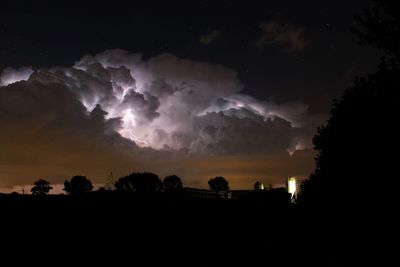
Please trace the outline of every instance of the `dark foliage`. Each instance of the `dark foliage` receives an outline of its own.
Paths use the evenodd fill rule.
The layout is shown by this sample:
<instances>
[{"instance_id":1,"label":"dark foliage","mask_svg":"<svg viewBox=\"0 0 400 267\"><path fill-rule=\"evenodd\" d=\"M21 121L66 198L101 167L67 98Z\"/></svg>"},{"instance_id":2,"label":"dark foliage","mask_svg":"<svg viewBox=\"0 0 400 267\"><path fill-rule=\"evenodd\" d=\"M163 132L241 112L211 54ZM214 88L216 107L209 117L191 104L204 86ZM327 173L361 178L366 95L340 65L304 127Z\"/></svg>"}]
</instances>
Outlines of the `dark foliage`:
<instances>
[{"instance_id":1,"label":"dark foliage","mask_svg":"<svg viewBox=\"0 0 400 267\"><path fill-rule=\"evenodd\" d=\"M227 180L223 177L214 177L216 178L211 178L208 182L208 184L211 190L219 192L220 191L228 191L229 189L229 184Z\"/></svg>"},{"instance_id":2,"label":"dark foliage","mask_svg":"<svg viewBox=\"0 0 400 267\"><path fill-rule=\"evenodd\" d=\"M349 211L381 204L387 203L394 195L389 192L391 188L383 190L381 185L389 182L390 177L395 174L393 153L393 149L397 135L396 96L400 87L400 70L397 64L400 58L400 12L399 5L394 1L383 1L374 1L374 5L357 19L361 24L356 31L359 35L362 43L373 44L384 52L391 59L388 63L384 58L377 73L364 78L358 78L353 86L344 92L340 100L334 102L328 122L325 126L320 127L313 141L318 154L316 158L316 170L303 185L299 203L309 205L327 205L343 210Z\"/></svg>"},{"instance_id":3,"label":"dark foliage","mask_svg":"<svg viewBox=\"0 0 400 267\"><path fill-rule=\"evenodd\" d=\"M319 152L316 158L316 170L309 180L305 181L302 187L302 194L300 201L312 202L316 204L330 200L334 200L338 205L341 201L343 205L360 204L379 191L379 179L387 179L394 170L391 164L392 147L395 139L395 93L400 85L400 71L396 69L387 69L383 67L378 73L370 76L366 79L359 79L353 87L345 92L340 100L334 103L327 125L319 128L318 132L314 139L314 147Z\"/></svg>"},{"instance_id":4,"label":"dark foliage","mask_svg":"<svg viewBox=\"0 0 400 267\"><path fill-rule=\"evenodd\" d=\"M133 173L121 178L115 183L115 187L117 191L126 192L156 192L162 190L162 183L158 176L153 173L146 172L142 173Z\"/></svg>"},{"instance_id":5,"label":"dark foliage","mask_svg":"<svg viewBox=\"0 0 400 267\"><path fill-rule=\"evenodd\" d=\"M85 193L89 192L93 190L93 187L91 181L89 180L84 176L78 176L80 175L72 177L70 181L65 181L64 184L64 191L71 195L81 195Z\"/></svg>"},{"instance_id":6,"label":"dark foliage","mask_svg":"<svg viewBox=\"0 0 400 267\"><path fill-rule=\"evenodd\" d=\"M372 3L368 9L364 10L364 12L356 17L358 24L352 30L358 35L360 39L359 43L362 44L372 45L376 47L387 55L393 60L398 63L400 62L400 2L393 0L373 0Z\"/></svg>"},{"instance_id":7,"label":"dark foliage","mask_svg":"<svg viewBox=\"0 0 400 267\"><path fill-rule=\"evenodd\" d=\"M50 185L50 182L47 181L43 179L38 179L40 180L35 181L32 188L31 189L32 194L35 195L44 195L48 193L49 193L49 191L53 189Z\"/></svg>"},{"instance_id":8,"label":"dark foliage","mask_svg":"<svg viewBox=\"0 0 400 267\"><path fill-rule=\"evenodd\" d=\"M175 175L171 175L166 177L165 177L163 181L164 190L168 192L174 192L181 191L183 187L183 186L181 178Z\"/></svg>"}]
</instances>

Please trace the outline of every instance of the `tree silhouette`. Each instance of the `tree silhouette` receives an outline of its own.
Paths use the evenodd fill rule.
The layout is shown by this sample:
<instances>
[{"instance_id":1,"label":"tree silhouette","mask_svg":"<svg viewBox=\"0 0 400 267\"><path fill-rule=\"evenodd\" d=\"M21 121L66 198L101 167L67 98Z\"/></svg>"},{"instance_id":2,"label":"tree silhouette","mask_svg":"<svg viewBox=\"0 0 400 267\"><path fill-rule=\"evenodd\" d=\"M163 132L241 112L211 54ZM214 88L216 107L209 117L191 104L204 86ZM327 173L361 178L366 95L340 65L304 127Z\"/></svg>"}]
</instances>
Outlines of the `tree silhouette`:
<instances>
[{"instance_id":1,"label":"tree silhouette","mask_svg":"<svg viewBox=\"0 0 400 267\"><path fill-rule=\"evenodd\" d=\"M164 190L168 192L176 192L182 190L183 186L182 183L181 178L175 175L171 175L166 177L165 178L163 181Z\"/></svg>"},{"instance_id":2,"label":"tree silhouette","mask_svg":"<svg viewBox=\"0 0 400 267\"><path fill-rule=\"evenodd\" d=\"M316 169L309 179L303 183L302 190L303 197L310 195L326 200L335 196L343 202L350 200L359 201L374 192L377 179L384 176L393 167L390 163L391 148L395 139L393 124L396 119L395 114L394 92L400 87L400 72L396 70L390 70L382 68L378 73L357 81L355 86L345 92L340 100L334 103L327 125L319 128L318 132L314 138L314 148L319 152L316 158Z\"/></svg>"},{"instance_id":3,"label":"tree silhouette","mask_svg":"<svg viewBox=\"0 0 400 267\"><path fill-rule=\"evenodd\" d=\"M35 181L32 188L31 189L32 194L35 195L44 195L48 193L49 193L49 191L53 189L50 185L51 184L47 181L43 179L38 179L40 180Z\"/></svg>"},{"instance_id":4,"label":"tree silhouette","mask_svg":"<svg viewBox=\"0 0 400 267\"><path fill-rule=\"evenodd\" d=\"M355 205L361 206L384 200L392 194L382 193L376 186L379 179L393 175L396 166L391 156L394 143L397 138L394 122L398 120L395 100L400 83L400 72L397 62L400 57L399 49L400 9L392 7L389 1L374 1L379 10L374 9L367 11L363 17L359 17L363 28L358 31L362 42L372 44L381 49L392 59L389 64L383 59L377 73L364 78L357 79L352 87L345 91L340 99L334 102L327 124L319 129L313 140L314 147L318 152L316 159L316 168L313 174L303 183L299 203L312 205L321 204L338 207L342 210L354 209Z\"/></svg>"},{"instance_id":5,"label":"tree silhouette","mask_svg":"<svg viewBox=\"0 0 400 267\"><path fill-rule=\"evenodd\" d=\"M117 191L128 192L156 192L162 190L162 183L157 174L145 172L143 173L133 173L121 178L115 183L115 187Z\"/></svg>"},{"instance_id":6,"label":"tree silhouette","mask_svg":"<svg viewBox=\"0 0 400 267\"><path fill-rule=\"evenodd\" d=\"M362 45L370 45L374 46L384 53L393 60L398 63L400 62L400 6L397 1L389 0L373 0L370 6L360 15L356 16L358 24L357 26L352 28L353 32L357 34L359 38L359 43Z\"/></svg>"},{"instance_id":7,"label":"tree silhouette","mask_svg":"<svg viewBox=\"0 0 400 267\"><path fill-rule=\"evenodd\" d=\"M229 184L227 180L223 177L218 176L220 177L211 178L208 182L208 184L211 190L218 192L221 191L228 191L229 189Z\"/></svg>"},{"instance_id":8,"label":"tree silhouette","mask_svg":"<svg viewBox=\"0 0 400 267\"><path fill-rule=\"evenodd\" d=\"M93 190L93 187L91 181L89 180L84 176L78 176L80 175L72 177L70 181L65 181L64 184L64 189L62 189L71 195L80 195L89 192Z\"/></svg>"}]
</instances>

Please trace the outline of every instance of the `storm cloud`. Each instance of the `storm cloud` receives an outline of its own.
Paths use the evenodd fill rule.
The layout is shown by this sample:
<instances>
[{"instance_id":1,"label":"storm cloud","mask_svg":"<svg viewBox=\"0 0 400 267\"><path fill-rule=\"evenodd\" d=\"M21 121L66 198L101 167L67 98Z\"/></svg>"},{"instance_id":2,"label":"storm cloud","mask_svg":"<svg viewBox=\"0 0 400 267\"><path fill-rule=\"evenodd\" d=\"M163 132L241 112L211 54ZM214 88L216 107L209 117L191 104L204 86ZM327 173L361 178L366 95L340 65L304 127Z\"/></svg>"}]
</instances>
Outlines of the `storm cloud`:
<instances>
[{"instance_id":1,"label":"storm cloud","mask_svg":"<svg viewBox=\"0 0 400 267\"><path fill-rule=\"evenodd\" d=\"M0 123L3 129L0 133L0 166L3 185L15 185L17 177L27 177L31 175L49 176L59 182L66 178L62 174L66 173L77 174L80 168L96 177L100 181L106 176L107 170L119 169L121 173L136 170L146 170L168 174L176 173L193 178L206 173L207 167L197 163L212 158L214 162L231 157L236 160L254 157L273 159L277 155L291 161L289 154L311 148L311 139L317 126L323 122L324 116L319 114L309 114L307 106L300 102L280 104L261 100L241 93L244 86L238 79L236 71L219 65L179 58L171 54L163 54L144 60L141 54L134 54L121 50L109 50L96 55L87 55L70 67L55 67L33 71L29 68L7 69L1 73L0 102ZM182 166L184 161L187 166L196 165L196 169Z\"/></svg>"}]
</instances>

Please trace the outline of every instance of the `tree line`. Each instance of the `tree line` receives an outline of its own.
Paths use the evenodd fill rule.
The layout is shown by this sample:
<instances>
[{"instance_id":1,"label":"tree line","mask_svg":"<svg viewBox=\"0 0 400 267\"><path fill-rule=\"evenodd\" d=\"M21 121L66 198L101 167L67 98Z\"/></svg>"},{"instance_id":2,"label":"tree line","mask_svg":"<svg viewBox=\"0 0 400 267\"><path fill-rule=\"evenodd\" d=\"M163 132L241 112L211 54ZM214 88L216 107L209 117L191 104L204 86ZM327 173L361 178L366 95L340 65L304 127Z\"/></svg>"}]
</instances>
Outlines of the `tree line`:
<instances>
[{"instance_id":1,"label":"tree line","mask_svg":"<svg viewBox=\"0 0 400 267\"><path fill-rule=\"evenodd\" d=\"M114 183L115 191L122 192L140 192L144 193L157 192L180 192L183 188L182 179L176 175L171 175L167 176L161 181L158 175L150 172L144 172L142 173L136 172L120 178ZM94 188L92 182L84 176L80 175L76 175L69 180L65 180L63 190L70 195L81 195L93 191ZM40 179L35 181L31 190L32 195L47 195L53 188L50 183L50 182L44 179ZM229 182L224 177L218 176L219 177L210 178L208 184L210 189L217 192L229 190ZM106 191L105 187L100 187L98 191Z\"/></svg>"}]
</instances>

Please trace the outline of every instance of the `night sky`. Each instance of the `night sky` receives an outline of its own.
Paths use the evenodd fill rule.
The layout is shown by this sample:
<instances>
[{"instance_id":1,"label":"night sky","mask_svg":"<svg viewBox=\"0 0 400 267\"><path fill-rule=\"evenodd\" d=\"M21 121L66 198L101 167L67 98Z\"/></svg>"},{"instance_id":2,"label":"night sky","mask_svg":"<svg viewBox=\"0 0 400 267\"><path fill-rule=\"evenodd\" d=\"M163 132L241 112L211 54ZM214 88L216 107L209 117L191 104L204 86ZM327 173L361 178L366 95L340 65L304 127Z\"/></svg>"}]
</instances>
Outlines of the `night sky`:
<instances>
[{"instance_id":1,"label":"night sky","mask_svg":"<svg viewBox=\"0 0 400 267\"><path fill-rule=\"evenodd\" d=\"M334 1L264 1L260 3L225 1L126 1L107 2L17 1L0 4L0 68L1 72L0 103L0 188L31 184L39 178L45 178L56 185L77 174L84 174L96 184L103 184L111 171L118 177L134 171L153 171L163 176L174 173L181 176L186 186L206 187L209 178L219 175L226 176L233 188L250 188L256 180L281 185L288 176L308 177L314 167L311 139L317 127L326 121L332 100L351 84L356 76L371 73L376 69L379 54L370 48L360 47L350 29L354 22L354 15L361 12L368 2L359 0Z\"/></svg>"}]
</instances>

